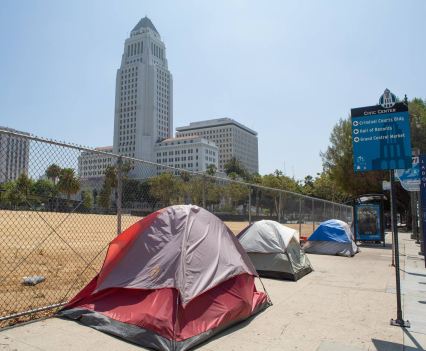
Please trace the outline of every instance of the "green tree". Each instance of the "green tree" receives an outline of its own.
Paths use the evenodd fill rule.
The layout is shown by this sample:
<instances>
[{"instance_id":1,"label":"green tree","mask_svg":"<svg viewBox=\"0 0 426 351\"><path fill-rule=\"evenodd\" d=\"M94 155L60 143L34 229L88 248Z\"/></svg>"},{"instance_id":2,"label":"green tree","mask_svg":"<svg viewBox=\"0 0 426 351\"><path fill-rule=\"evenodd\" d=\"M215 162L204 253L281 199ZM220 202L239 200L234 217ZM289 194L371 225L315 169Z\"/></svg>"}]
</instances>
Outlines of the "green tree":
<instances>
[{"instance_id":1,"label":"green tree","mask_svg":"<svg viewBox=\"0 0 426 351\"><path fill-rule=\"evenodd\" d=\"M117 171L115 166L107 166L104 172L105 178L104 177L104 182L108 184L110 188L114 188L116 187L118 182L117 179Z\"/></svg>"},{"instance_id":2,"label":"green tree","mask_svg":"<svg viewBox=\"0 0 426 351\"><path fill-rule=\"evenodd\" d=\"M213 164L209 164L207 167L206 172L207 175L213 176L215 175L217 171L217 167Z\"/></svg>"},{"instance_id":3,"label":"green tree","mask_svg":"<svg viewBox=\"0 0 426 351\"><path fill-rule=\"evenodd\" d=\"M33 183L31 191L35 201L39 203L45 203L51 211L53 208L53 198L57 197L58 192L57 188L51 180L45 179L40 179Z\"/></svg>"},{"instance_id":4,"label":"green tree","mask_svg":"<svg viewBox=\"0 0 426 351\"><path fill-rule=\"evenodd\" d=\"M57 179L58 180L61 173L61 167L56 164L52 164L46 169L45 174L49 180L50 179L56 186Z\"/></svg>"},{"instance_id":5,"label":"green tree","mask_svg":"<svg viewBox=\"0 0 426 351\"><path fill-rule=\"evenodd\" d=\"M224 168L226 175L230 176L233 174L241 178L245 179L249 176L247 171L241 163L236 157L233 157L227 161L224 166Z\"/></svg>"},{"instance_id":6,"label":"green tree","mask_svg":"<svg viewBox=\"0 0 426 351\"><path fill-rule=\"evenodd\" d=\"M330 141L330 145L324 153L321 153L324 171L328 173L331 180L335 182L338 191L355 196L365 193L377 192L381 191L381 181L386 177L383 171L374 171L362 173L355 173L353 169L353 160L351 122L350 118L346 119L340 119L331 132Z\"/></svg>"},{"instance_id":7,"label":"green tree","mask_svg":"<svg viewBox=\"0 0 426 351\"><path fill-rule=\"evenodd\" d=\"M111 206L111 191L112 191L111 187L108 182L105 182L105 180L97 198L98 204L100 206L105 209L109 209Z\"/></svg>"},{"instance_id":8,"label":"green tree","mask_svg":"<svg viewBox=\"0 0 426 351\"><path fill-rule=\"evenodd\" d=\"M350 199L350 195L346 193L339 190L335 182L331 179L330 174L326 172L323 172L318 174L313 183L313 189L312 196L334 202L345 202Z\"/></svg>"},{"instance_id":9,"label":"green tree","mask_svg":"<svg viewBox=\"0 0 426 351\"><path fill-rule=\"evenodd\" d=\"M59 176L59 180L57 186L59 191L62 193L66 194L67 198L67 200L70 200L71 195L76 194L80 189L80 182L78 178L77 178L73 169L71 168L63 168Z\"/></svg>"},{"instance_id":10,"label":"green tree","mask_svg":"<svg viewBox=\"0 0 426 351\"><path fill-rule=\"evenodd\" d=\"M90 190L83 190L81 194L82 200L82 202L84 209L89 210L92 208L93 204L93 198L92 194Z\"/></svg>"},{"instance_id":11,"label":"green tree","mask_svg":"<svg viewBox=\"0 0 426 351\"><path fill-rule=\"evenodd\" d=\"M314 192L314 179L311 175L307 175L304 179L304 183L302 188L302 192L306 195L311 196L313 196Z\"/></svg>"},{"instance_id":12,"label":"green tree","mask_svg":"<svg viewBox=\"0 0 426 351\"><path fill-rule=\"evenodd\" d=\"M421 153L426 153L426 101L419 98L414 98L408 105L411 123L411 129L412 147L420 149Z\"/></svg>"},{"instance_id":13,"label":"green tree","mask_svg":"<svg viewBox=\"0 0 426 351\"><path fill-rule=\"evenodd\" d=\"M32 179L28 177L25 173L23 173L17 178L16 183L16 189L27 199L30 194L33 183Z\"/></svg>"},{"instance_id":14,"label":"green tree","mask_svg":"<svg viewBox=\"0 0 426 351\"><path fill-rule=\"evenodd\" d=\"M2 185L4 193L3 197L3 201L7 206L11 206L14 207L19 205L25 202L25 195L18 190L16 183L16 181L10 181Z\"/></svg>"},{"instance_id":15,"label":"green tree","mask_svg":"<svg viewBox=\"0 0 426 351\"><path fill-rule=\"evenodd\" d=\"M113 190L117 188L118 182L118 174L117 165L110 165L105 168L104 175L104 181L100 195L103 198L99 201L104 205L100 205L104 208L109 208L111 205L111 201L106 199L111 197ZM130 195L131 189L129 192L129 182L125 183L128 181L128 174L132 168L131 163L126 162L121 165L121 175L123 191L126 185L126 193L122 195L123 203L126 202L131 201Z\"/></svg>"},{"instance_id":16,"label":"green tree","mask_svg":"<svg viewBox=\"0 0 426 351\"><path fill-rule=\"evenodd\" d=\"M234 182L228 182L228 183L224 188L224 193L227 198L229 203L231 207L235 210L237 206L243 205L243 209L245 213L245 205L247 204L248 200L249 190L248 186Z\"/></svg>"},{"instance_id":17,"label":"green tree","mask_svg":"<svg viewBox=\"0 0 426 351\"><path fill-rule=\"evenodd\" d=\"M172 204L172 202L178 198L179 192L179 184L175 178L174 175L168 172L166 172L154 177L149 180L150 188L150 194L151 196L164 204L164 206L168 206Z\"/></svg>"}]
</instances>

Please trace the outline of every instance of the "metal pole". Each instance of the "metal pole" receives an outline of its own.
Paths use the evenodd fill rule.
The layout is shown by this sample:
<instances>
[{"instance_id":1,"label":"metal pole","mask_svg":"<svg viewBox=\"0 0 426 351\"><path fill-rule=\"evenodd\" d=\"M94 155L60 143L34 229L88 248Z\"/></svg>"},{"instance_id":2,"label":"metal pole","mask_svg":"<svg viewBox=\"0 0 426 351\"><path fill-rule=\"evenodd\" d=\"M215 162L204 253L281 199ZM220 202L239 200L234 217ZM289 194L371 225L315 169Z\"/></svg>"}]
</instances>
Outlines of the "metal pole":
<instances>
[{"instance_id":1,"label":"metal pole","mask_svg":"<svg viewBox=\"0 0 426 351\"><path fill-rule=\"evenodd\" d=\"M418 191L416 191L415 193L414 191L415 202L414 200L415 206L415 224L417 236L416 237L416 244L420 244L420 238L422 234L419 223L421 207L420 206L420 196Z\"/></svg>"},{"instance_id":2,"label":"metal pole","mask_svg":"<svg viewBox=\"0 0 426 351\"><path fill-rule=\"evenodd\" d=\"M279 197L278 212L278 222L281 223L281 216L282 206L281 208L282 200L282 194L283 193L279 192Z\"/></svg>"},{"instance_id":3,"label":"metal pole","mask_svg":"<svg viewBox=\"0 0 426 351\"><path fill-rule=\"evenodd\" d=\"M424 217L426 214L424 210L425 204L422 203L422 197L420 192L419 197L419 212L420 216L419 220L420 228L419 227L420 236L419 234L420 240L420 250L419 254L421 255L425 255L425 241L424 230L425 232L424 223ZM425 260L425 269L426 267L426 258Z\"/></svg>"},{"instance_id":4,"label":"metal pole","mask_svg":"<svg viewBox=\"0 0 426 351\"><path fill-rule=\"evenodd\" d=\"M299 201L299 237L302 236L302 198L300 198Z\"/></svg>"},{"instance_id":5,"label":"metal pole","mask_svg":"<svg viewBox=\"0 0 426 351\"><path fill-rule=\"evenodd\" d=\"M311 213L312 219L313 231L315 231L315 216L314 211L315 213L314 206L314 199L312 199L312 215Z\"/></svg>"},{"instance_id":6,"label":"metal pole","mask_svg":"<svg viewBox=\"0 0 426 351\"><path fill-rule=\"evenodd\" d=\"M206 185L206 179L203 175L202 190L202 198L203 208L206 208L206 195L205 191Z\"/></svg>"},{"instance_id":7,"label":"metal pole","mask_svg":"<svg viewBox=\"0 0 426 351\"><path fill-rule=\"evenodd\" d=\"M393 238L395 250L395 267L396 285L397 307L397 319L391 319L390 324L394 326L406 327L410 327L409 321L405 321L403 320L401 300L400 272L399 257L398 233L397 222L397 213L395 191L394 172L390 169L390 175L391 189L390 196L392 211L391 215L392 217L392 224Z\"/></svg>"},{"instance_id":8,"label":"metal pole","mask_svg":"<svg viewBox=\"0 0 426 351\"><path fill-rule=\"evenodd\" d=\"M390 200L390 207L391 223L391 227L392 233L393 235L394 221L394 214L393 216L394 210L394 203L392 199L392 190L389 190ZM394 237L392 234L392 262L391 264L394 268L395 266L395 244ZM389 172L392 173L392 171ZM392 188L392 185L391 186ZM397 224L396 225L397 227Z\"/></svg>"},{"instance_id":9,"label":"metal pole","mask_svg":"<svg viewBox=\"0 0 426 351\"><path fill-rule=\"evenodd\" d=\"M324 220L326 217L326 202L323 202L323 217L321 221L325 221Z\"/></svg>"},{"instance_id":10,"label":"metal pole","mask_svg":"<svg viewBox=\"0 0 426 351\"><path fill-rule=\"evenodd\" d=\"M249 193L248 210L248 216L249 224L253 223L252 222L251 215L251 206L252 208L251 201L251 194L252 190L250 185L249 187Z\"/></svg>"},{"instance_id":11,"label":"metal pole","mask_svg":"<svg viewBox=\"0 0 426 351\"><path fill-rule=\"evenodd\" d=\"M117 213L117 234L118 236L121 232L122 226L122 157L120 156L117 161L117 197L116 201Z\"/></svg>"},{"instance_id":12,"label":"metal pole","mask_svg":"<svg viewBox=\"0 0 426 351\"><path fill-rule=\"evenodd\" d=\"M411 220L412 232L411 239L417 239L417 228L416 209L416 203L415 192L411 191L409 192L410 196L410 200L411 214Z\"/></svg>"}]
</instances>

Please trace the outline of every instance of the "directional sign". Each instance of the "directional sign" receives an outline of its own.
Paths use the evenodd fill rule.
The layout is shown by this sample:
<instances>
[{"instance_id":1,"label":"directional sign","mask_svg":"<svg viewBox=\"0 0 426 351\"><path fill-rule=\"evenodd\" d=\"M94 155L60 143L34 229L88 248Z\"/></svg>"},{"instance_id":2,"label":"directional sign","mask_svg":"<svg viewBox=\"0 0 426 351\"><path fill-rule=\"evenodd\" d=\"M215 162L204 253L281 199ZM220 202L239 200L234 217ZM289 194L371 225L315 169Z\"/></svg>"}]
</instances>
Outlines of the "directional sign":
<instances>
[{"instance_id":1,"label":"directional sign","mask_svg":"<svg viewBox=\"0 0 426 351\"><path fill-rule=\"evenodd\" d=\"M404 170L400 169L395 170L395 177L400 180L402 187L407 191L420 191L420 175L419 158L420 157L416 156L412 158L412 168Z\"/></svg>"},{"instance_id":2,"label":"directional sign","mask_svg":"<svg viewBox=\"0 0 426 351\"><path fill-rule=\"evenodd\" d=\"M407 104L401 103L396 103L391 107L383 107L380 105L357 108L351 110L352 124L352 140L353 146L354 168L354 172L361 172L374 170L407 169L411 168L411 150L410 123Z\"/></svg>"}]
</instances>

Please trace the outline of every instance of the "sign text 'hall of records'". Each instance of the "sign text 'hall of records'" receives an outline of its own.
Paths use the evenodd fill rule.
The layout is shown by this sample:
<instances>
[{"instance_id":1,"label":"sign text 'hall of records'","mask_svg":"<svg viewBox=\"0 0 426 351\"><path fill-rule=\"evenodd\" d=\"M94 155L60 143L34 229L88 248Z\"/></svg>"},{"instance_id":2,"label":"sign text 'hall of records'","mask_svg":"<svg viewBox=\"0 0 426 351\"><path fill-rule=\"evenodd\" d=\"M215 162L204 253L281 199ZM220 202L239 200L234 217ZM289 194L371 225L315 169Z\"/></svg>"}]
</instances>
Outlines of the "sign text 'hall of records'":
<instances>
[{"instance_id":1,"label":"sign text 'hall of records'","mask_svg":"<svg viewBox=\"0 0 426 351\"><path fill-rule=\"evenodd\" d=\"M404 117L398 116L394 116L392 117L382 118L378 118L373 120L369 119L362 121L363 120L353 122L353 127L370 126L376 124L398 122L404 121ZM359 138L355 137L354 142L365 141L405 138L405 133L400 133L398 134L376 135L368 137L359 135ZM375 133L385 131L392 131L393 128L390 125L385 127L375 127L354 129L353 133L356 135L361 134ZM391 108L387 109L371 111L364 111L363 115L368 116L384 114L393 113L397 112L395 108Z\"/></svg>"}]
</instances>

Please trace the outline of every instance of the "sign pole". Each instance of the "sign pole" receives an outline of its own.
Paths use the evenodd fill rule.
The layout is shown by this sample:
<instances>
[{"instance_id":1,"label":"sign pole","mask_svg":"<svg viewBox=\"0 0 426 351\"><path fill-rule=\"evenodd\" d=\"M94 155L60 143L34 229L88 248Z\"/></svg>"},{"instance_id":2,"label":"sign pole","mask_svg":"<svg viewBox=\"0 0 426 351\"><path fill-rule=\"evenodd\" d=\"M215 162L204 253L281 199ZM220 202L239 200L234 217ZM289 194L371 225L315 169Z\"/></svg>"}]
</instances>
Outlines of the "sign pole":
<instances>
[{"instance_id":1,"label":"sign pole","mask_svg":"<svg viewBox=\"0 0 426 351\"><path fill-rule=\"evenodd\" d=\"M410 327L409 321L403 321L401 298L400 273L399 256L398 230L397 225L397 217L395 191L394 171L390 170L391 194L390 198L392 211L391 215L392 217L392 225L393 239L395 255L395 268L396 284L397 306L397 319L391 319L390 324L394 326L406 327Z\"/></svg>"},{"instance_id":2,"label":"sign pole","mask_svg":"<svg viewBox=\"0 0 426 351\"><path fill-rule=\"evenodd\" d=\"M420 226L420 247L421 249L420 254L426 256L426 216L426 155L420 155L420 175L421 181L420 185L419 202ZM425 269L426 267L426 259L425 261Z\"/></svg>"},{"instance_id":3,"label":"sign pole","mask_svg":"<svg viewBox=\"0 0 426 351\"><path fill-rule=\"evenodd\" d=\"M390 209L391 221L392 241L392 262L391 264L394 268L395 266L395 242L393 234L394 232L394 222L396 219L396 214L394 218L394 203L392 193L392 189L393 183L391 183L393 177L392 176L392 170L389 171L390 175L390 179L389 183L391 184L390 186L391 188L389 189L390 201ZM396 226L397 228L397 223Z\"/></svg>"},{"instance_id":4,"label":"sign pole","mask_svg":"<svg viewBox=\"0 0 426 351\"><path fill-rule=\"evenodd\" d=\"M412 156L410 122L407 99L403 102L398 102L396 95L385 89L379 100L378 105L355 108L351 109L352 135L353 157L354 172L366 172L376 170L390 170L391 210L394 254L396 283L397 307L397 319L391 319L391 325L403 327L410 327L410 322L403 320L401 298L399 251L397 221L397 209L395 193L394 169L409 169L413 167Z\"/></svg>"}]
</instances>

